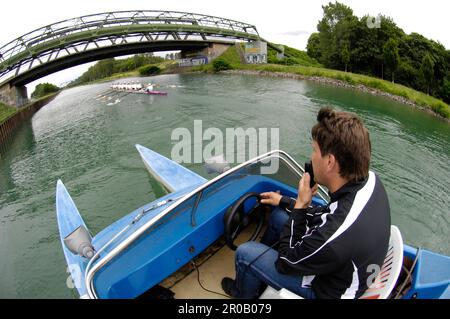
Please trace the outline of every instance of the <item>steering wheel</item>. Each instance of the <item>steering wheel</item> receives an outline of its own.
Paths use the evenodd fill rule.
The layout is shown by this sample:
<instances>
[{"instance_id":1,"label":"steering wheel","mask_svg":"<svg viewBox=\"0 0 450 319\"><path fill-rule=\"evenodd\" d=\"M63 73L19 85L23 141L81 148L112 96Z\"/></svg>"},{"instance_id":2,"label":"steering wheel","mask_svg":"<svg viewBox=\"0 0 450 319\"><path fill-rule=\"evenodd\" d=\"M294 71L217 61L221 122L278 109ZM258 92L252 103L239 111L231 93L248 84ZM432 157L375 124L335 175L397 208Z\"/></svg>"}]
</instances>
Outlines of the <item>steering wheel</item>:
<instances>
[{"instance_id":1,"label":"steering wheel","mask_svg":"<svg viewBox=\"0 0 450 319\"><path fill-rule=\"evenodd\" d=\"M232 250L236 250L237 246L233 243L243 229L249 224L252 218L256 218L257 227L247 241L252 241L256 239L261 231L264 223L265 212L262 205L259 201L261 198L259 194L255 192L251 192L245 194L236 201L227 211L224 216L224 222L225 226L224 235L227 246ZM256 204L252 207L248 213L245 213L243 205L248 199L253 197L257 198Z\"/></svg>"}]
</instances>

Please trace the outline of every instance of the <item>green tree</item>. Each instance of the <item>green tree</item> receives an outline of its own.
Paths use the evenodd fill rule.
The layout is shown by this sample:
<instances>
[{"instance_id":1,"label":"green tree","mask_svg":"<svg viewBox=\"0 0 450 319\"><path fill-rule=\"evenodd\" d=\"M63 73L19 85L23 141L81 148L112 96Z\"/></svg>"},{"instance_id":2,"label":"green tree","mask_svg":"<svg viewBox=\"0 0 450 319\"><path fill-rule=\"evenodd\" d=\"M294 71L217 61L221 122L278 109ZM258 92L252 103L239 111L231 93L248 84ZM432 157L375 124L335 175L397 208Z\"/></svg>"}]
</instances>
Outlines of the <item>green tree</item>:
<instances>
[{"instance_id":1,"label":"green tree","mask_svg":"<svg viewBox=\"0 0 450 319\"><path fill-rule=\"evenodd\" d=\"M146 76L153 75L157 74L161 72L161 70L158 66L154 65L147 65L140 67L138 70L140 74L141 75Z\"/></svg>"},{"instance_id":2,"label":"green tree","mask_svg":"<svg viewBox=\"0 0 450 319\"><path fill-rule=\"evenodd\" d=\"M364 60L359 65L355 65L354 56L352 56L352 68L358 72L362 72L359 70L365 70L367 74L374 75L384 78L384 54L383 50L384 46L390 38L400 41L404 33L395 23L392 18L380 15L380 23L378 28L369 28L367 21L370 17L365 15L360 21L360 27L365 31L358 34L352 33L351 38L352 42L352 46L358 46L359 44L363 44L359 52L364 56Z\"/></svg>"},{"instance_id":3,"label":"green tree","mask_svg":"<svg viewBox=\"0 0 450 319\"><path fill-rule=\"evenodd\" d=\"M147 53L145 54L140 54L130 57L123 59L117 59L119 60L111 59L101 60L91 67L84 73L78 78L70 83L69 86L72 86L93 81L103 78L108 77L115 73L122 72L126 72L134 70L142 66L150 64L156 64L164 61L164 58L159 57L155 56L151 53Z\"/></svg>"},{"instance_id":4,"label":"green tree","mask_svg":"<svg viewBox=\"0 0 450 319\"><path fill-rule=\"evenodd\" d=\"M430 83L431 85L434 79L434 66L435 64L430 54L427 53L423 58L420 70L423 78L425 81L427 89L427 94L429 94L430 88Z\"/></svg>"},{"instance_id":5,"label":"green tree","mask_svg":"<svg viewBox=\"0 0 450 319\"><path fill-rule=\"evenodd\" d=\"M330 2L327 6L322 6L323 12L323 17L319 22L317 28L319 32L319 50L321 54L319 61L329 67L336 68L342 68L342 63L340 58L342 51L344 45L349 42L349 38L351 30L357 22L358 20L353 14L353 10L349 7L336 1L334 4Z\"/></svg>"},{"instance_id":6,"label":"green tree","mask_svg":"<svg viewBox=\"0 0 450 319\"><path fill-rule=\"evenodd\" d=\"M321 58L320 45L320 37L319 33L315 32L317 33L312 33L308 40L307 47L307 55L318 60L322 59Z\"/></svg>"},{"instance_id":7,"label":"green tree","mask_svg":"<svg viewBox=\"0 0 450 319\"><path fill-rule=\"evenodd\" d=\"M448 80L446 77L443 81L443 85L441 86L441 90L440 95L444 101L450 101L450 74L449 72L449 76Z\"/></svg>"},{"instance_id":8,"label":"green tree","mask_svg":"<svg viewBox=\"0 0 450 319\"><path fill-rule=\"evenodd\" d=\"M397 41L392 38L390 38L385 44L383 47L383 59L386 65L390 70L392 74L392 83L394 83L395 73L397 69L400 62L400 58L398 50L398 46Z\"/></svg>"},{"instance_id":9,"label":"green tree","mask_svg":"<svg viewBox=\"0 0 450 319\"><path fill-rule=\"evenodd\" d=\"M112 59L107 59L99 61L96 66L99 77L100 78L107 77L113 74L114 72L114 65L115 61L114 58L110 58Z\"/></svg>"},{"instance_id":10,"label":"green tree","mask_svg":"<svg viewBox=\"0 0 450 319\"><path fill-rule=\"evenodd\" d=\"M46 95L59 91L60 89L59 87L53 84L49 83L41 83L36 86L35 89L31 95L32 98L39 98Z\"/></svg>"},{"instance_id":11,"label":"green tree","mask_svg":"<svg viewBox=\"0 0 450 319\"><path fill-rule=\"evenodd\" d=\"M347 45L351 62L351 72L384 78L385 74L394 81L417 90L420 90L450 103L449 85L450 75L450 51L438 42L428 39L421 35L416 33L407 34L394 22L392 18L380 15L380 24L376 27L372 27L367 23L370 16L364 16L360 19L354 16L352 9L338 2L323 6L323 16L318 23L317 32L312 34L308 40L307 53L310 57L315 58L323 65L329 68L345 70L347 58ZM427 53L434 64L434 74L426 80L427 74L421 71L431 61L423 61Z\"/></svg>"},{"instance_id":12,"label":"green tree","mask_svg":"<svg viewBox=\"0 0 450 319\"><path fill-rule=\"evenodd\" d=\"M341 55L343 65L344 63L345 65L345 72L347 72L347 67L350 62L350 53L348 45L345 45L343 48Z\"/></svg>"}]
</instances>

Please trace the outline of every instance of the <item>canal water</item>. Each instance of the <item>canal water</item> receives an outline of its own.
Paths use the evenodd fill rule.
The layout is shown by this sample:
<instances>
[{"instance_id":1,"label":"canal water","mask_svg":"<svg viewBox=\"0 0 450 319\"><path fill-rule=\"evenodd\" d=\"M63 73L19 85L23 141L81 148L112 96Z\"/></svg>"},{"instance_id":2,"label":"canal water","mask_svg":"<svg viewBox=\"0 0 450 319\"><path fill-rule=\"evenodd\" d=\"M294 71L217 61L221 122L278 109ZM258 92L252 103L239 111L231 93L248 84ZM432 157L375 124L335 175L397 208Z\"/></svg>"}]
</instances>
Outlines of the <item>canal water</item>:
<instances>
[{"instance_id":1,"label":"canal water","mask_svg":"<svg viewBox=\"0 0 450 319\"><path fill-rule=\"evenodd\" d=\"M64 91L19 128L11 139L0 146L0 298L76 298L75 290L67 288L68 276L59 238L55 212L55 189L58 178L64 182L91 232L95 234L111 223L139 207L165 194L164 190L147 172L134 146L139 143L169 157L175 143L171 139L172 131L177 128L186 128L193 132L194 120L202 120L203 129L214 127L225 132L226 128L279 128L279 148L286 151L301 163L307 160L311 151L310 130L321 107L329 105L336 109L354 112L363 119L370 132L373 152L371 168L379 174L387 190L391 206L392 222L399 227L406 243L450 255L450 169L450 125L428 114L384 98L352 90L298 80L231 75L169 75L135 79L145 83L151 81L160 85L159 89L168 92L168 96L126 95L103 95L110 83L83 86ZM205 177L209 178L201 164L185 165Z\"/></svg>"}]
</instances>

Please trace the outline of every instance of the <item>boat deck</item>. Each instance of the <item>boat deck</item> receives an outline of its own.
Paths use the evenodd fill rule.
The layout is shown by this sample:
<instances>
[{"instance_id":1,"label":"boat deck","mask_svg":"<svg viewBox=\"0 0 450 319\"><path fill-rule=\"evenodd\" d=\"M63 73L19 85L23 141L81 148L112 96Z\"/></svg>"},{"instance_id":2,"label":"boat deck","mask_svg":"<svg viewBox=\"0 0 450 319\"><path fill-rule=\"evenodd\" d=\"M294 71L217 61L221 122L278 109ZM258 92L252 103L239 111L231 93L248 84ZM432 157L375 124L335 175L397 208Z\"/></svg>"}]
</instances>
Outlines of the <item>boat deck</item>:
<instances>
[{"instance_id":1,"label":"boat deck","mask_svg":"<svg viewBox=\"0 0 450 319\"><path fill-rule=\"evenodd\" d=\"M221 287L221 281L223 277L228 277L235 278L235 264L234 262L235 252L225 245L225 240L222 238L209 247L206 251L195 258L195 262L198 268L198 272L192 264L188 264L161 283L159 284L175 293L174 299L227 299L224 292ZM254 228L249 226L240 234L235 243L237 245L243 243L250 235ZM219 293L219 294L207 291L203 288ZM264 228L260 234L260 238L264 232ZM201 283L204 288L199 285L199 279Z\"/></svg>"}]
</instances>

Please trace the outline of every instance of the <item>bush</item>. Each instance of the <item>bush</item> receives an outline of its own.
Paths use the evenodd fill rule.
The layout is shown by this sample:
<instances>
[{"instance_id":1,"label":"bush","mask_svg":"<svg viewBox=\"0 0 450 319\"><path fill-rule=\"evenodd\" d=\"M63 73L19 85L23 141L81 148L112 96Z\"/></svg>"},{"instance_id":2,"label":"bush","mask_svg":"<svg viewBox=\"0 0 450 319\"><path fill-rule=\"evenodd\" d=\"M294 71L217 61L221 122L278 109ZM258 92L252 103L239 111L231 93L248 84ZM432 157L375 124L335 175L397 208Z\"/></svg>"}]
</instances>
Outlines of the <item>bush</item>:
<instances>
[{"instance_id":1,"label":"bush","mask_svg":"<svg viewBox=\"0 0 450 319\"><path fill-rule=\"evenodd\" d=\"M401 90L397 92L397 95L403 97L407 99L409 99L409 95L408 92L405 91L405 90Z\"/></svg>"},{"instance_id":2,"label":"bush","mask_svg":"<svg viewBox=\"0 0 450 319\"><path fill-rule=\"evenodd\" d=\"M344 81L345 81L350 84L353 85L357 84L356 83L356 82L352 77L348 75L344 75Z\"/></svg>"},{"instance_id":3,"label":"bush","mask_svg":"<svg viewBox=\"0 0 450 319\"><path fill-rule=\"evenodd\" d=\"M232 67L229 62L225 61L227 60L221 59L220 58L213 61L213 65L214 71L218 72L220 71L232 69Z\"/></svg>"},{"instance_id":4,"label":"bush","mask_svg":"<svg viewBox=\"0 0 450 319\"><path fill-rule=\"evenodd\" d=\"M282 59L282 64L289 65L293 65L300 64L296 59L291 57L288 57L283 60Z\"/></svg>"},{"instance_id":5,"label":"bush","mask_svg":"<svg viewBox=\"0 0 450 319\"><path fill-rule=\"evenodd\" d=\"M373 88L382 90L382 85L381 81L377 80L369 80L366 85Z\"/></svg>"},{"instance_id":6,"label":"bush","mask_svg":"<svg viewBox=\"0 0 450 319\"><path fill-rule=\"evenodd\" d=\"M161 70L158 66L154 65L147 65L143 66L138 69L140 74L141 75L146 76L153 75L157 74L161 72Z\"/></svg>"},{"instance_id":7,"label":"bush","mask_svg":"<svg viewBox=\"0 0 450 319\"><path fill-rule=\"evenodd\" d=\"M42 83L37 85L34 91L31 95L32 98L39 98L46 95L59 91L60 89L59 87L50 83Z\"/></svg>"},{"instance_id":8,"label":"bush","mask_svg":"<svg viewBox=\"0 0 450 319\"><path fill-rule=\"evenodd\" d=\"M437 102L430 106L435 113L439 114L445 118L450 118L450 111L448 107L442 102L438 101L440 102Z\"/></svg>"}]
</instances>

